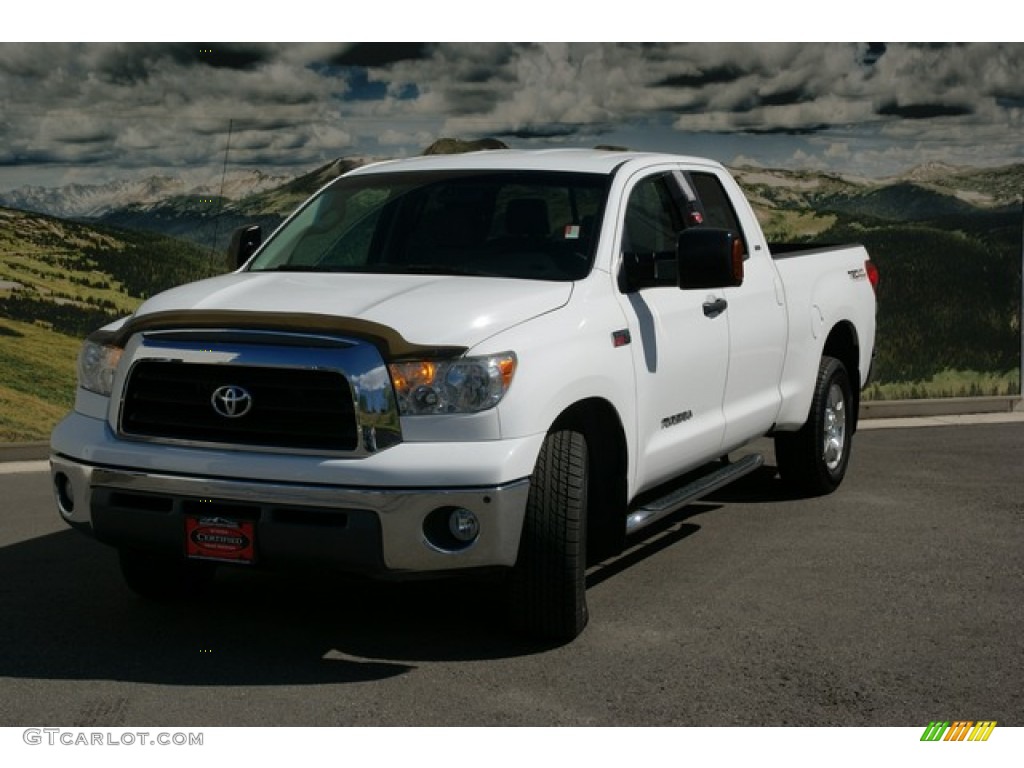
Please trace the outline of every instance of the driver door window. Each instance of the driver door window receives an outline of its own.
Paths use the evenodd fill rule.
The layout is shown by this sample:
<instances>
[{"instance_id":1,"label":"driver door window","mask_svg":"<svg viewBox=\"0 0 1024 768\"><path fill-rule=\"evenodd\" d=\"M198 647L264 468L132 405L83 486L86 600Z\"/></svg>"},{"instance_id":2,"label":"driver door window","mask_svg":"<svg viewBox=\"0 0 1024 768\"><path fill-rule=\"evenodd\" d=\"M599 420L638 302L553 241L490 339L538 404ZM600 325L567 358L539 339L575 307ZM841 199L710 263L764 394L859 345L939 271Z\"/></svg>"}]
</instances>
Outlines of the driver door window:
<instances>
[{"instance_id":1,"label":"driver door window","mask_svg":"<svg viewBox=\"0 0 1024 768\"><path fill-rule=\"evenodd\" d=\"M622 247L623 253L638 254L674 254L679 233L683 228L683 221L670 186L673 182L669 174L662 174L639 182L631 194L627 206Z\"/></svg>"}]
</instances>

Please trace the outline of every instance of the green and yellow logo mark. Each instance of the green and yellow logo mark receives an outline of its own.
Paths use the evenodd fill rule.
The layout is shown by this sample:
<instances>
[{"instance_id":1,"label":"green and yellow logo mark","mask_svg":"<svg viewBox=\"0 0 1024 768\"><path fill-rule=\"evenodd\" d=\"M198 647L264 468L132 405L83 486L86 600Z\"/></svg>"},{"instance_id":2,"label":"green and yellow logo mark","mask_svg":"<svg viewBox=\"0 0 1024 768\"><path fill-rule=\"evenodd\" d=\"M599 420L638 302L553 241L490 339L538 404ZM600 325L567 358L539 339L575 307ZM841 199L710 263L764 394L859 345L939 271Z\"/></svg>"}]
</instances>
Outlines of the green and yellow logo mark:
<instances>
[{"instance_id":1,"label":"green and yellow logo mark","mask_svg":"<svg viewBox=\"0 0 1024 768\"><path fill-rule=\"evenodd\" d=\"M947 721L932 721L926 728L920 740L925 741L987 741L997 724L997 721L955 721L951 723Z\"/></svg>"}]
</instances>

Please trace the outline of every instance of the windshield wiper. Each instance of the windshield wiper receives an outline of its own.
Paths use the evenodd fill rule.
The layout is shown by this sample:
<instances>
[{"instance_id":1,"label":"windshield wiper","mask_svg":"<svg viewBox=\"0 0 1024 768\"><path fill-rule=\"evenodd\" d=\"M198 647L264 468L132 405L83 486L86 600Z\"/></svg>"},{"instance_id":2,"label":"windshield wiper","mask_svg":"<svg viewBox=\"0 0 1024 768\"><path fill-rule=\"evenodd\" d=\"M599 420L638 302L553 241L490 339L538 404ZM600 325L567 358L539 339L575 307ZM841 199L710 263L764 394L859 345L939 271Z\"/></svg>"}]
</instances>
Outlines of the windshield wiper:
<instances>
[{"instance_id":1,"label":"windshield wiper","mask_svg":"<svg viewBox=\"0 0 1024 768\"><path fill-rule=\"evenodd\" d=\"M462 276L503 277L498 273L441 264L381 264L351 265L340 267L335 267L322 265L294 264L284 264L273 267L248 271L253 272L268 272L337 273L384 274L412 274Z\"/></svg>"},{"instance_id":2,"label":"windshield wiper","mask_svg":"<svg viewBox=\"0 0 1024 768\"><path fill-rule=\"evenodd\" d=\"M463 276L501 277L498 273L443 264L393 264L391 265L377 265L381 267L388 267L380 271L409 274L426 274Z\"/></svg>"},{"instance_id":3,"label":"windshield wiper","mask_svg":"<svg viewBox=\"0 0 1024 768\"><path fill-rule=\"evenodd\" d=\"M336 270L318 265L292 264L282 264L274 267L250 270L254 272L328 272Z\"/></svg>"}]
</instances>

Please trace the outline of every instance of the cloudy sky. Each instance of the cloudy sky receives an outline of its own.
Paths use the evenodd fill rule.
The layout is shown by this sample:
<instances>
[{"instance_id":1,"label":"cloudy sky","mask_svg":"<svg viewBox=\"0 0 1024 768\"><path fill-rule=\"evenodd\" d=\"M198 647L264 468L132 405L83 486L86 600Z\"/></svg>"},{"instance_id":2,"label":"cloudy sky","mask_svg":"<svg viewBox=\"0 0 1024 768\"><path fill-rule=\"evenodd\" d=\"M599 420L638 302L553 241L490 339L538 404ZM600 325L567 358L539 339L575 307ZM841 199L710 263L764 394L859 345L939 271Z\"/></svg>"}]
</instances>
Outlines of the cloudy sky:
<instances>
[{"instance_id":1,"label":"cloudy sky","mask_svg":"<svg viewBox=\"0 0 1024 768\"><path fill-rule=\"evenodd\" d=\"M713 43L0 43L0 192L31 183L46 186L166 173L202 180L220 176L231 126L229 166L278 173L300 172L342 155L391 157L418 153L437 137L497 137L513 147L617 145L711 156L728 164L827 169L869 176L889 175L924 162L938 161L961 165L1000 165L1024 161L1024 43L913 44Z\"/></svg>"}]
</instances>

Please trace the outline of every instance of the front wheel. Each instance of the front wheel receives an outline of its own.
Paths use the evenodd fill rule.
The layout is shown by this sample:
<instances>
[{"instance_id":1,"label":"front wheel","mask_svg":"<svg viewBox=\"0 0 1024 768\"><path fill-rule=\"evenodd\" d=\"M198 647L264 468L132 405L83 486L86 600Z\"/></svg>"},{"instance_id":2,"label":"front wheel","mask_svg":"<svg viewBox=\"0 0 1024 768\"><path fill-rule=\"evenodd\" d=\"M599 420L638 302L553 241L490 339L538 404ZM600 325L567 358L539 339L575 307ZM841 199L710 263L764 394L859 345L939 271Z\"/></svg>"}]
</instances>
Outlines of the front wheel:
<instances>
[{"instance_id":1,"label":"front wheel","mask_svg":"<svg viewBox=\"0 0 1024 768\"><path fill-rule=\"evenodd\" d=\"M567 642L580 635L588 620L585 588L588 449L585 437L577 431L563 430L550 433L542 446L530 484L526 513L517 562L510 579L509 590L510 621L515 629L547 640Z\"/></svg>"},{"instance_id":2,"label":"front wheel","mask_svg":"<svg viewBox=\"0 0 1024 768\"><path fill-rule=\"evenodd\" d=\"M851 411L853 398L849 375L843 363L837 359L825 356L821 360L808 420L798 432L775 434L776 459L782 479L806 495L822 495L830 493L838 487L845 475L850 455L854 417Z\"/></svg>"}]
</instances>

